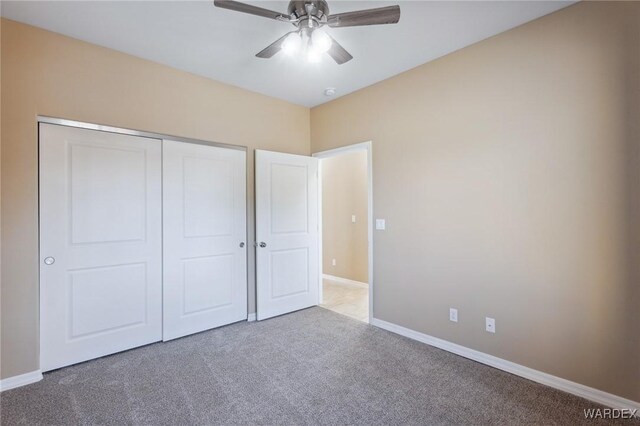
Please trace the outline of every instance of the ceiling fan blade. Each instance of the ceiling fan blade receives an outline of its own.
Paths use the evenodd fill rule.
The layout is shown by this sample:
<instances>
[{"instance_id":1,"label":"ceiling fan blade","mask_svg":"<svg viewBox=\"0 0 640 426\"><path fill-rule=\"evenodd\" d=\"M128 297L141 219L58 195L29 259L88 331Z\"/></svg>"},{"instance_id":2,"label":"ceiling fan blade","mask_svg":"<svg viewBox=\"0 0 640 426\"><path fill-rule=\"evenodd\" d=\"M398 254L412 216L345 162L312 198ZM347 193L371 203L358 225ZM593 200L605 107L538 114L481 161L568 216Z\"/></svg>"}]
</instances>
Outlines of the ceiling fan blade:
<instances>
[{"instance_id":1,"label":"ceiling fan blade","mask_svg":"<svg viewBox=\"0 0 640 426\"><path fill-rule=\"evenodd\" d=\"M254 15L277 20L286 21L288 22L291 19L285 14L267 9L262 8L244 3L232 0L214 0L214 6L235 11Z\"/></svg>"},{"instance_id":2,"label":"ceiling fan blade","mask_svg":"<svg viewBox=\"0 0 640 426\"><path fill-rule=\"evenodd\" d=\"M340 65L345 63L352 59L353 59L352 55L334 39L331 36L332 44L330 48L327 52L335 61L336 63Z\"/></svg>"},{"instance_id":3,"label":"ceiling fan blade","mask_svg":"<svg viewBox=\"0 0 640 426\"><path fill-rule=\"evenodd\" d=\"M331 27L346 27L368 25L390 24L394 24L398 22L400 18L400 7L397 5L385 7L337 14L328 16L327 24Z\"/></svg>"},{"instance_id":4,"label":"ceiling fan blade","mask_svg":"<svg viewBox=\"0 0 640 426\"><path fill-rule=\"evenodd\" d=\"M256 57L263 58L270 58L272 57L281 50L282 44L288 35L296 31L293 31L286 34L277 40L255 55Z\"/></svg>"}]
</instances>

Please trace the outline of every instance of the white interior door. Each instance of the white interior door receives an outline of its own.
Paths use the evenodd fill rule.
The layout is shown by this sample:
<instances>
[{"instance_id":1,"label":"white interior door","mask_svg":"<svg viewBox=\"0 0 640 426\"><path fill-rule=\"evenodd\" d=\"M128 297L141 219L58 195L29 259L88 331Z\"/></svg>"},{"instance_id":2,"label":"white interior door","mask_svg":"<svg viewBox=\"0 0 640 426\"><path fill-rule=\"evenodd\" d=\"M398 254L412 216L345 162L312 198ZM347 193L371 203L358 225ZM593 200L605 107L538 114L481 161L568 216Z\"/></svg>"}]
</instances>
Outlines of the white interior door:
<instances>
[{"instance_id":1,"label":"white interior door","mask_svg":"<svg viewBox=\"0 0 640 426\"><path fill-rule=\"evenodd\" d=\"M164 239L163 252L164 301L163 308L163 340L168 340L242 320L247 320L246 192L246 151L165 140L163 144L163 228Z\"/></svg>"},{"instance_id":2,"label":"white interior door","mask_svg":"<svg viewBox=\"0 0 640 426\"><path fill-rule=\"evenodd\" d=\"M256 238L258 244L256 248L257 294L257 319L259 320L283 314L318 304L319 274L318 183L318 159L310 157L256 150Z\"/></svg>"},{"instance_id":3,"label":"white interior door","mask_svg":"<svg viewBox=\"0 0 640 426\"><path fill-rule=\"evenodd\" d=\"M41 369L46 371L160 340L162 336L161 303L162 292L161 249L161 141L153 139L47 124L40 124L40 292L41 320Z\"/></svg>"}]
</instances>

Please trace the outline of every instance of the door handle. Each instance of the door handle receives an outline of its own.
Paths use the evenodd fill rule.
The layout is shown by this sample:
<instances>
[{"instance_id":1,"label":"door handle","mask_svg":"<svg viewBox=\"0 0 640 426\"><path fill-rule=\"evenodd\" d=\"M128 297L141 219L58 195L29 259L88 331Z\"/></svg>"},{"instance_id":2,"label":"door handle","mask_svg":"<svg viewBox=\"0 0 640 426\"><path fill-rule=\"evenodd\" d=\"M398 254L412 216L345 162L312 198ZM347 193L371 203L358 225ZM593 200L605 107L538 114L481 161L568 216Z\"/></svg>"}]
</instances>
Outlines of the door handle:
<instances>
[{"instance_id":1,"label":"door handle","mask_svg":"<svg viewBox=\"0 0 640 426\"><path fill-rule=\"evenodd\" d=\"M55 263L55 258L53 257L45 257L44 259L44 263L47 265L51 265Z\"/></svg>"},{"instance_id":2,"label":"door handle","mask_svg":"<svg viewBox=\"0 0 640 426\"><path fill-rule=\"evenodd\" d=\"M241 247L239 248L243 248L245 245L245 243L244 242L240 242L239 246Z\"/></svg>"},{"instance_id":3,"label":"door handle","mask_svg":"<svg viewBox=\"0 0 640 426\"><path fill-rule=\"evenodd\" d=\"M268 245L264 242L260 242L259 246L262 248L264 248Z\"/></svg>"}]
</instances>

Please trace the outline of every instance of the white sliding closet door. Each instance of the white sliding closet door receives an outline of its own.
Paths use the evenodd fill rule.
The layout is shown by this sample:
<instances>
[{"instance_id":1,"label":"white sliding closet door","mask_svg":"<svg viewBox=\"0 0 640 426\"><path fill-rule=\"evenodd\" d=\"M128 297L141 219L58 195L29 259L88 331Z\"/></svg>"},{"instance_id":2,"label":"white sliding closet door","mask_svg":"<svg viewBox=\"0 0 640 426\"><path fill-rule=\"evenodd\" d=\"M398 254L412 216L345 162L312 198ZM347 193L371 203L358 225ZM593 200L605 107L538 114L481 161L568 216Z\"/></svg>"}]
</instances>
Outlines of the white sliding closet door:
<instances>
[{"instance_id":1,"label":"white sliding closet door","mask_svg":"<svg viewBox=\"0 0 640 426\"><path fill-rule=\"evenodd\" d=\"M157 341L162 338L161 191L161 140L40 123L40 262L41 370L46 371Z\"/></svg>"},{"instance_id":2,"label":"white sliding closet door","mask_svg":"<svg viewBox=\"0 0 640 426\"><path fill-rule=\"evenodd\" d=\"M319 304L319 280L318 159L304 156L256 150L256 230L258 245L256 249L257 293L257 319L261 320Z\"/></svg>"},{"instance_id":3,"label":"white sliding closet door","mask_svg":"<svg viewBox=\"0 0 640 426\"><path fill-rule=\"evenodd\" d=\"M246 152L242 150L163 140L163 177L164 269L163 340L168 340L242 320L247 320L246 200Z\"/></svg>"}]
</instances>

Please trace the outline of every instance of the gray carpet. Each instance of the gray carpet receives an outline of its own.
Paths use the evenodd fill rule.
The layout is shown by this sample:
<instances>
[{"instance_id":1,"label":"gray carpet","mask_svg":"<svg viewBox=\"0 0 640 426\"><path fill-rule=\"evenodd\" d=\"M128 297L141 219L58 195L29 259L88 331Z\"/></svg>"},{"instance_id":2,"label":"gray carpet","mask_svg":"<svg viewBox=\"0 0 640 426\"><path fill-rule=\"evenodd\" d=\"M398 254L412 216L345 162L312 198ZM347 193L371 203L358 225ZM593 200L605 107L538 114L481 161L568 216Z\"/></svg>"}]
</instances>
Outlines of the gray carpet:
<instances>
[{"instance_id":1,"label":"gray carpet","mask_svg":"<svg viewBox=\"0 0 640 426\"><path fill-rule=\"evenodd\" d=\"M600 424L596 421L584 421L583 409L595 404L351 319L321 308L313 308L261 322L236 324L165 343L151 345L47 373L41 382L2 393L0 397L0 418L3 425L26 424L144 424L150 425L231 424L301 425L308 424L456 424ZM620 424L631 425L639 422L625 420Z\"/></svg>"}]
</instances>

